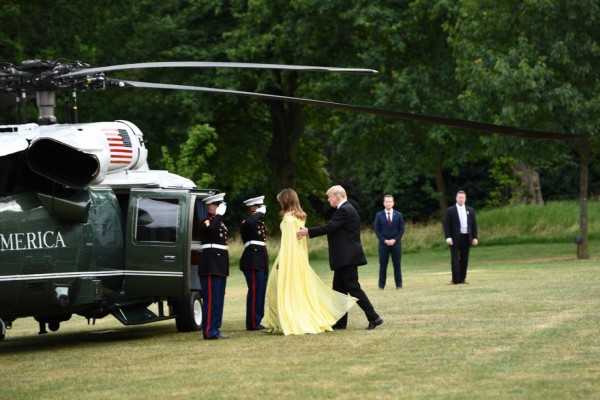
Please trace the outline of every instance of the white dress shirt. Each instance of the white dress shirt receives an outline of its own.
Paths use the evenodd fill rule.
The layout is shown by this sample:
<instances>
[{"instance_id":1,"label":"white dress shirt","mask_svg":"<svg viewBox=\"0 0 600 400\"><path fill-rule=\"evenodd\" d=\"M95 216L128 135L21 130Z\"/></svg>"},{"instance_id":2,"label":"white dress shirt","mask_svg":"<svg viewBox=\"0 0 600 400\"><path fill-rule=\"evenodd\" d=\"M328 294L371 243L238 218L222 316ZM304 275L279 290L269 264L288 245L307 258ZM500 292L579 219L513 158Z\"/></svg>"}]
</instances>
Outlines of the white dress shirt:
<instances>
[{"instance_id":1,"label":"white dress shirt","mask_svg":"<svg viewBox=\"0 0 600 400\"><path fill-rule=\"evenodd\" d=\"M466 209L464 205L463 206L457 205L458 214L460 222L460 233L463 234L467 234L468 232L468 226Z\"/></svg>"}]
</instances>

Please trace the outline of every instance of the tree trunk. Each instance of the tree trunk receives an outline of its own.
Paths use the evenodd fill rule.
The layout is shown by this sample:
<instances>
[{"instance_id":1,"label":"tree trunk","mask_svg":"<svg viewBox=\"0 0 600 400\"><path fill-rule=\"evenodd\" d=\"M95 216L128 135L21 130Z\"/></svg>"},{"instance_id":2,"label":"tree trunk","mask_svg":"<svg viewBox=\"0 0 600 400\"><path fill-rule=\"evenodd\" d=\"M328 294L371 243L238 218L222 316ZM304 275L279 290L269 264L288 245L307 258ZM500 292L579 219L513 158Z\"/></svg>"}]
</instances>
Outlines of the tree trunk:
<instances>
[{"instance_id":1,"label":"tree trunk","mask_svg":"<svg viewBox=\"0 0 600 400\"><path fill-rule=\"evenodd\" d=\"M270 109L273 136L269 152L268 162L275 173L276 182L278 191L284 188L295 188L297 184L298 170L300 136L303 130L302 115L302 110L301 105L293 103L285 104L283 102L273 101Z\"/></svg>"},{"instance_id":2,"label":"tree trunk","mask_svg":"<svg viewBox=\"0 0 600 400\"><path fill-rule=\"evenodd\" d=\"M448 207L447 196L447 188L443 176L443 157L439 152L436 154L435 167L435 177L436 187L438 194L438 201L440 215L442 218Z\"/></svg>"},{"instance_id":3,"label":"tree trunk","mask_svg":"<svg viewBox=\"0 0 600 400\"><path fill-rule=\"evenodd\" d=\"M514 170L520 177L523 183L523 187L519 187L514 189L519 196L518 197L522 203L529 204L544 205L544 202L540 183L539 172L528 167L521 161L517 161L514 166Z\"/></svg>"}]
</instances>

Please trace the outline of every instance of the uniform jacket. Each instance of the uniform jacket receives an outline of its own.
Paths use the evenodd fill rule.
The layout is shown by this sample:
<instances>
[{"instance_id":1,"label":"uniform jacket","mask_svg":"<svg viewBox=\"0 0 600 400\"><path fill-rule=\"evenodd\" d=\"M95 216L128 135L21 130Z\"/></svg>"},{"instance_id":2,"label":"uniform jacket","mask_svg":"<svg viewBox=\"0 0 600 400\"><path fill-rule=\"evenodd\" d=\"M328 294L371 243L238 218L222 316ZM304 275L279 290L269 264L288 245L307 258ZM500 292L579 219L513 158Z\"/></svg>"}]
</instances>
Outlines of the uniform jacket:
<instances>
[{"instance_id":1,"label":"uniform jacket","mask_svg":"<svg viewBox=\"0 0 600 400\"><path fill-rule=\"evenodd\" d=\"M327 224L316 227L308 228L309 237L315 237L327 234L328 240L330 268L336 270L348 266L358 266L368 264L362 246L360 236L360 218L355 208L347 201L334 211L331 218Z\"/></svg>"},{"instance_id":2,"label":"uniform jacket","mask_svg":"<svg viewBox=\"0 0 600 400\"><path fill-rule=\"evenodd\" d=\"M249 215L242 220L240 229L241 237L245 247L240 262L240 269L243 270L255 269L267 272L268 270L268 258L267 247L265 246L255 244L245 245L247 242L252 241L266 242L267 236L267 230L265 225L261 219L264 214L262 213L254 213L253 215Z\"/></svg>"},{"instance_id":3,"label":"uniform jacket","mask_svg":"<svg viewBox=\"0 0 600 400\"><path fill-rule=\"evenodd\" d=\"M384 240L396 239L396 244L393 246L400 246L400 242L405 230L405 226L402 213L392 209L392 220L390 225L388 222L386 212L387 211L383 210L376 214L374 226L374 231L380 242L383 244Z\"/></svg>"},{"instance_id":4,"label":"uniform jacket","mask_svg":"<svg viewBox=\"0 0 600 400\"><path fill-rule=\"evenodd\" d=\"M229 259L227 250L215 248L203 248L200 256L199 271L199 275L203 275L214 274L224 276L229 276ZM200 223L200 240L202 245L213 244L226 246L228 231L226 227L222 222L222 216L218 215L210 215Z\"/></svg>"}]
</instances>

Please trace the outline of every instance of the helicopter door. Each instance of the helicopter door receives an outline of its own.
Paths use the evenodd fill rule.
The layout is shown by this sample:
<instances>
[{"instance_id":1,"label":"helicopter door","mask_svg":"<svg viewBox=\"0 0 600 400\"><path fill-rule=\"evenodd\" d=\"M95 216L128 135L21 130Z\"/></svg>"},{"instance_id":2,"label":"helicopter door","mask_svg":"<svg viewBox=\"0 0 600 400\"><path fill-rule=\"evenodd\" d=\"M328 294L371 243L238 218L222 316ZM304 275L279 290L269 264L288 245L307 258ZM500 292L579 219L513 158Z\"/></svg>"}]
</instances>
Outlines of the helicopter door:
<instances>
[{"instance_id":1,"label":"helicopter door","mask_svg":"<svg viewBox=\"0 0 600 400\"><path fill-rule=\"evenodd\" d=\"M187 267L190 261L189 242L189 229L190 199L189 192L183 191L161 189L159 190L132 190L129 202L127 222L125 265L125 275L124 294L126 298L139 297L166 297L171 296L180 297L186 290Z\"/></svg>"}]
</instances>

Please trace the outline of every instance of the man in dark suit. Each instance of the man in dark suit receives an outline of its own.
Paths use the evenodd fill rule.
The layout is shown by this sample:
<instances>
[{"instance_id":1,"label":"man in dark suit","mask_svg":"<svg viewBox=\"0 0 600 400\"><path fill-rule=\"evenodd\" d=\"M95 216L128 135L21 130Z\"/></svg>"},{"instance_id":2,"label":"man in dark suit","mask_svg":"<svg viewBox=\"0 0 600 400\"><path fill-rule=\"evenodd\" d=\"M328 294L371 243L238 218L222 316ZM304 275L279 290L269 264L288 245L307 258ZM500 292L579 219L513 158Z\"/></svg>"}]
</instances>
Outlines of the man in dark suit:
<instances>
[{"instance_id":1,"label":"man in dark suit","mask_svg":"<svg viewBox=\"0 0 600 400\"><path fill-rule=\"evenodd\" d=\"M248 199L244 203L248 209L248 213L241 223L240 232L244 247L243 253L240 260L240 268L243 272L245 276L248 288L246 306L246 330L261 330L265 328L260 323L264 316L264 309L266 289L268 277L268 256L266 244L267 230L262 218L266 212L266 206L263 204L265 195Z\"/></svg>"},{"instance_id":2,"label":"man in dark suit","mask_svg":"<svg viewBox=\"0 0 600 400\"><path fill-rule=\"evenodd\" d=\"M476 218L474 209L465 205L467 197L465 191L458 191L456 197L456 205L449 207L445 214L443 223L445 238L451 252L451 258L452 280L449 284L465 284L470 250L471 245L477 246L478 242L478 234Z\"/></svg>"},{"instance_id":3,"label":"man in dark suit","mask_svg":"<svg viewBox=\"0 0 600 400\"><path fill-rule=\"evenodd\" d=\"M391 255L393 265L395 284L397 289L401 289L403 285L401 270L401 239L405 230L405 226L402 213L393 209L394 205L394 199L392 195L385 195L383 203L384 209L376 214L374 226L375 233L379 240L379 244L378 248L379 254L379 265L380 265L378 286L381 291L385 288L387 273L387 266Z\"/></svg>"},{"instance_id":4,"label":"man in dark suit","mask_svg":"<svg viewBox=\"0 0 600 400\"><path fill-rule=\"evenodd\" d=\"M301 228L297 233L298 238L306 236L312 238L327 234L328 241L330 268L334 271L333 282L333 289L344 294L349 294L358 299L357 303L364 312L369 322L367 329L373 329L382 324L383 320L375 311L367 296L361 288L358 278L358 266L367 264L360 237L360 218L355 208L348 202L344 188L338 185L330 188L327 193L330 206L336 209L328 223L317 227ZM347 325L347 313L332 327L336 329L345 329Z\"/></svg>"}]
</instances>

